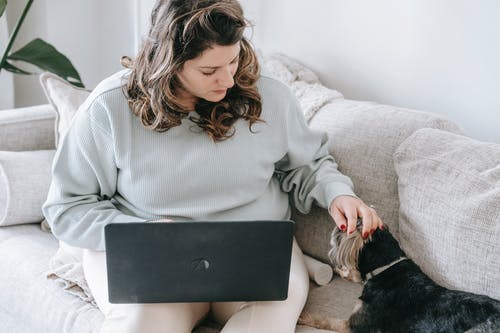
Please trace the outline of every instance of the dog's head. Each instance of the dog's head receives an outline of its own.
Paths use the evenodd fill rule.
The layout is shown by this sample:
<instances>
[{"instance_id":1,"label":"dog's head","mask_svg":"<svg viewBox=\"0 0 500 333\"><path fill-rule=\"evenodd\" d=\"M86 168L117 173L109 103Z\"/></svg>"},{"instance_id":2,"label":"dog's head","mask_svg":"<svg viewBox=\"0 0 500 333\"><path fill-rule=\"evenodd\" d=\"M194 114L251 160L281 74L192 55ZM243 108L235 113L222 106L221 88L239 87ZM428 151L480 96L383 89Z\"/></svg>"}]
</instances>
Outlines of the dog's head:
<instances>
[{"instance_id":1,"label":"dog's head","mask_svg":"<svg viewBox=\"0 0 500 333\"><path fill-rule=\"evenodd\" d=\"M332 232L330 242L331 248L328 254L336 272L343 278L355 282L360 282L366 279L366 274L378 268L388 264L402 256L404 256L404 252L400 249L399 245L385 226L384 230L377 229L374 234L365 239L362 238L361 230L359 225L356 230L348 236L346 232L342 232L337 228Z\"/></svg>"},{"instance_id":2,"label":"dog's head","mask_svg":"<svg viewBox=\"0 0 500 333\"><path fill-rule=\"evenodd\" d=\"M336 272L338 274L343 278L355 282L361 282L362 280L361 275L358 269L358 259L359 253L369 238L363 239L360 231L357 229L349 235L345 232L341 232L338 228L334 228L333 233L332 231L330 242L331 248L328 254Z\"/></svg>"}]
</instances>

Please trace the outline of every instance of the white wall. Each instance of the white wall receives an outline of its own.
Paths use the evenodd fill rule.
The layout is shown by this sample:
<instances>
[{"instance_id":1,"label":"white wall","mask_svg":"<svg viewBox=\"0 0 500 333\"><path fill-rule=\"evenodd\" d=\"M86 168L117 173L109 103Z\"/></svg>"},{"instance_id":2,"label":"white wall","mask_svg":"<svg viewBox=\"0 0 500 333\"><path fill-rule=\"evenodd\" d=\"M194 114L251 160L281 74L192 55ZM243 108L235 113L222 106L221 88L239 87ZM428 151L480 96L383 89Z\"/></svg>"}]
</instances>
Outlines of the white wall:
<instances>
[{"instance_id":1,"label":"white wall","mask_svg":"<svg viewBox=\"0 0 500 333\"><path fill-rule=\"evenodd\" d=\"M500 142L500 36L500 2L496 0L404 0L370 0L311 0L307 1L273 0L241 0L247 15L255 24L253 43L267 53L277 51L285 53L297 59L317 72L325 84L342 92L346 98L372 101L435 112L454 120L465 129L468 134L476 138Z\"/></svg>"},{"instance_id":2,"label":"white wall","mask_svg":"<svg viewBox=\"0 0 500 333\"><path fill-rule=\"evenodd\" d=\"M157 0L137 0L138 2L136 11L137 13L137 19L136 26L137 24L136 37L136 51L141 43L143 37L147 34L150 24L150 20L151 12L156 1Z\"/></svg>"},{"instance_id":3,"label":"white wall","mask_svg":"<svg viewBox=\"0 0 500 333\"><path fill-rule=\"evenodd\" d=\"M141 0L87 0L83 1L71 0L35 0L12 50L16 50L38 36L53 45L70 59L80 74L87 88L92 89L102 79L121 68L119 60L122 55L128 55L133 56L135 51L135 21L137 20L136 5ZM14 75L15 93L15 105L19 107L33 105L47 102L38 82L38 76L28 76ZM11 31L26 2L17 0L8 2L7 15ZM39 68L31 68L40 73Z\"/></svg>"},{"instance_id":4,"label":"white wall","mask_svg":"<svg viewBox=\"0 0 500 333\"><path fill-rule=\"evenodd\" d=\"M438 113L458 122L472 137L500 142L500 94L496 92L500 86L500 2L496 0L380 0L376 1L362 0L241 0L248 17L255 23L253 42L266 53L277 51L290 55L316 71L325 84L342 92L346 98L373 101ZM121 55L134 55L137 46L149 23L149 14L155 0L36 0L16 45L20 46L36 37L42 37L54 45L72 60L87 87L92 88L103 78L120 68L119 59ZM15 75L15 106L26 106L46 102L36 77L27 77ZM11 27L26 1L9 1L8 17Z\"/></svg>"}]
</instances>

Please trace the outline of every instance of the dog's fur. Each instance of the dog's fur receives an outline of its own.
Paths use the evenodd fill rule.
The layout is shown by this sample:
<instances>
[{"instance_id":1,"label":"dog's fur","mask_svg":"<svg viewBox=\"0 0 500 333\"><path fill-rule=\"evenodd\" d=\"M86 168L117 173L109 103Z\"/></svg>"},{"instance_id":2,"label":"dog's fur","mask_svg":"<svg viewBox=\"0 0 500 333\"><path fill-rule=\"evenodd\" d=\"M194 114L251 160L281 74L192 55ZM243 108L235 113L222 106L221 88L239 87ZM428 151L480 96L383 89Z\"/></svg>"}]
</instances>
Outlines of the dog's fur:
<instances>
[{"instance_id":1,"label":"dog's fur","mask_svg":"<svg viewBox=\"0 0 500 333\"><path fill-rule=\"evenodd\" d=\"M356 231L350 235L336 230L332 233L331 242L332 248L329 254L336 271L342 277L356 282L365 281L360 304L353 312L348 320L335 320L327 318L318 318L306 313L301 314L300 324L341 332L366 333L374 332L393 333L465 332L469 333L490 332L500 332L500 302L486 296L448 289L438 285L422 272L420 268L409 258L396 262L399 259L406 256L388 230L378 230L366 240L362 239L360 232ZM370 272L382 271L370 278Z\"/></svg>"}]
</instances>

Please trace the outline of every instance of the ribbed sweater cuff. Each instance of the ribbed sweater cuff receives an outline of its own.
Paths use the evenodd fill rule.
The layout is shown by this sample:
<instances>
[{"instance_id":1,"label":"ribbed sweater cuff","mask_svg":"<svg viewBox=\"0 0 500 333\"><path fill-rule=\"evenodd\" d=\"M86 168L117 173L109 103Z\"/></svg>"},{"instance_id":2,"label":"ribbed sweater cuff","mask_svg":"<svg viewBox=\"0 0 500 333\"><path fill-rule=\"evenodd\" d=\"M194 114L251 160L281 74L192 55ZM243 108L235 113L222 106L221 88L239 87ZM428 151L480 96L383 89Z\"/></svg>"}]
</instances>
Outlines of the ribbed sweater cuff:
<instances>
[{"instance_id":1,"label":"ribbed sweater cuff","mask_svg":"<svg viewBox=\"0 0 500 333\"><path fill-rule=\"evenodd\" d=\"M335 198L341 195L345 195L352 196L358 198L351 187L347 184L341 182L338 182L330 184L329 185L325 190L325 199L326 197L325 207L331 214L330 209L331 205Z\"/></svg>"}]
</instances>

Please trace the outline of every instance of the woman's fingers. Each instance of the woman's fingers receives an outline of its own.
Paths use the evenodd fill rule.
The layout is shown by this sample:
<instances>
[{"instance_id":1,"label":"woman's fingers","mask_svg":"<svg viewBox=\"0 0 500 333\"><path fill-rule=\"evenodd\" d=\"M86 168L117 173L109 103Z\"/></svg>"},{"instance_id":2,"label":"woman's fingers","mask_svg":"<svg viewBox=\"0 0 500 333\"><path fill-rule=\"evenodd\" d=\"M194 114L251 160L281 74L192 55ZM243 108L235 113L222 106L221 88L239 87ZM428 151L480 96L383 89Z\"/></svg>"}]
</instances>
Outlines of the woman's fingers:
<instances>
[{"instance_id":1,"label":"woman's fingers","mask_svg":"<svg viewBox=\"0 0 500 333\"><path fill-rule=\"evenodd\" d=\"M358 198L350 196L338 196L333 202L330 208L330 212L337 226L340 230L345 231L349 234L355 231L357 227L358 219L361 219L362 223L361 229L360 231L363 237L366 238L375 232L377 228L384 229L384 224L373 207L366 205L363 201Z\"/></svg>"},{"instance_id":2,"label":"woman's fingers","mask_svg":"<svg viewBox=\"0 0 500 333\"><path fill-rule=\"evenodd\" d=\"M332 216L338 228L343 232L347 230L347 221L344 215L344 214L341 213L338 208L334 207L332 212Z\"/></svg>"},{"instance_id":3,"label":"woman's fingers","mask_svg":"<svg viewBox=\"0 0 500 333\"><path fill-rule=\"evenodd\" d=\"M347 229L347 233L350 234L356 230L358 217L357 211L355 206L348 206L345 211L345 215L347 218L347 222L348 224Z\"/></svg>"},{"instance_id":4,"label":"woman's fingers","mask_svg":"<svg viewBox=\"0 0 500 333\"><path fill-rule=\"evenodd\" d=\"M358 207L358 215L362 220L362 228L361 233L363 238L367 238L371 233L372 228L375 224L373 211L367 206L363 204Z\"/></svg>"}]
</instances>

